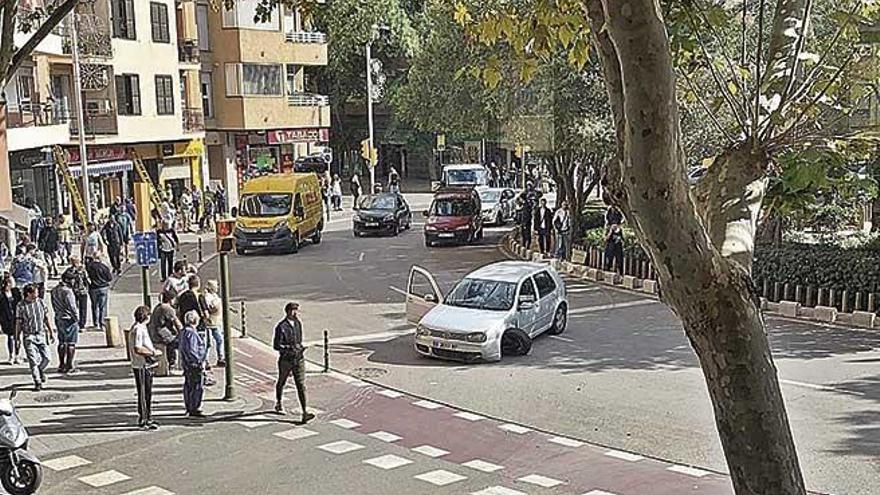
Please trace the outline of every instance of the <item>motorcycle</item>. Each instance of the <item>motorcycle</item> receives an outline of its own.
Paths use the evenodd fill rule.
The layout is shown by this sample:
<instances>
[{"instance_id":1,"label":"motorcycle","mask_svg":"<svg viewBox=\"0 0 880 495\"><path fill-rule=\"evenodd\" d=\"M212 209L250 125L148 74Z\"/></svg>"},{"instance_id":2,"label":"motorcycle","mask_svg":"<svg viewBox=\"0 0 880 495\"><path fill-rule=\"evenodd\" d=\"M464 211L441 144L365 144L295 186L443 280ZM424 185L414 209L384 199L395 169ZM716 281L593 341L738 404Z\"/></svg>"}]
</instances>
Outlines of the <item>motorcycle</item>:
<instances>
[{"instance_id":1,"label":"motorcycle","mask_svg":"<svg viewBox=\"0 0 880 495\"><path fill-rule=\"evenodd\" d=\"M10 495L31 495L37 492L41 484L43 475L41 460L27 450L28 434L19 417L12 402L17 395L17 391L12 391L8 399L0 399L0 483Z\"/></svg>"}]
</instances>

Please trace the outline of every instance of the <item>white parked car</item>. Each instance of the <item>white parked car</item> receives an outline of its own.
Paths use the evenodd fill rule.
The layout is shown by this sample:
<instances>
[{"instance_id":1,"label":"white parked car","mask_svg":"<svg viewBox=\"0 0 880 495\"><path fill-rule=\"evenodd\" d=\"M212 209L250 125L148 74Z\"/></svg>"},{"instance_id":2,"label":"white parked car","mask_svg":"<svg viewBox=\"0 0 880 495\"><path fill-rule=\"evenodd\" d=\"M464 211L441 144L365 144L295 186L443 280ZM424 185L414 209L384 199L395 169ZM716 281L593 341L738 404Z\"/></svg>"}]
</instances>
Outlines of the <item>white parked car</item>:
<instances>
[{"instance_id":1,"label":"white parked car","mask_svg":"<svg viewBox=\"0 0 880 495\"><path fill-rule=\"evenodd\" d=\"M431 274L423 268L412 266L407 286L406 312L408 321L417 326L414 342L415 350L424 356L467 361L479 360L498 361L505 355L525 355L530 351L533 339L543 333L560 334L566 329L568 305L564 281L554 269L547 264L513 261L504 261L482 267L464 277L448 295L443 295Z\"/></svg>"},{"instance_id":2,"label":"white parked car","mask_svg":"<svg viewBox=\"0 0 880 495\"><path fill-rule=\"evenodd\" d=\"M515 207L514 200L516 193L512 188L481 188L477 190L481 200L483 224L504 225L509 221L514 219L515 213Z\"/></svg>"}]
</instances>

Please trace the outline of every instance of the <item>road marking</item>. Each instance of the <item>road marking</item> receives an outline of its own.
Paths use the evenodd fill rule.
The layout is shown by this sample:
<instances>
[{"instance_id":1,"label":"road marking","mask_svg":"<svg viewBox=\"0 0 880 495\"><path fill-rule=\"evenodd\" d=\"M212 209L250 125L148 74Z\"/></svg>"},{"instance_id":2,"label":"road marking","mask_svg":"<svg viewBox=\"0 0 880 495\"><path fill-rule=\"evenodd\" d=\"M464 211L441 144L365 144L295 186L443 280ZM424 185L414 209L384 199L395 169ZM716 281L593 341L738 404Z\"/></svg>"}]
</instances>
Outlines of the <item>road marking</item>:
<instances>
[{"instance_id":1,"label":"road marking","mask_svg":"<svg viewBox=\"0 0 880 495\"><path fill-rule=\"evenodd\" d=\"M365 446L344 440L319 446L317 448L327 452L339 455L359 450L365 448Z\"/></svg>"},{"instance_id":2,"label":"road marking","mask_svg":"<svg viewBox=\"0 0 880 495\"><path fill-rule=\"evenodd\" d=\"M527 495L526 493L511 489L501 486L493 486L477 492L472 492L472 495Z\"/></svg>"},{"instance_id":3,"label":"road marking","mask_svg":"<svg viewBox=\"0 0 880 495\"><path fill-rule=\"evenodd\" d=\"M407 292L402 289L398 288L394 286L389 286L389 289L402 295L406 296L408 295Z\"/></svg>"},{"instance_id":4,"label":"road marking","mask_svg":"<svg viewBox=\"0 0 880 495\"><path fill-rule=\"evenodd\" d=\"M593 490L583 495L618 495L614 493L601 490Z\"/></svg>"},{"instance_id":5,"label":"road marking","mask_svg":"<svg viewBox=\"0 0 880 495\"><path fill-rule=\"evenodd\" d=\"M535 474L534 474L519 478L518 481L535 485L540 486L544 488L552 488L559 485L563 484L563 481L558 480L551 478Z\"/></svg>"},{"instance_id":6,"label":"road marking","mask_svg":"<svg viewBox=\"0 0 880 495\"><path fill-rule=\"evenodd\" d=\"M409 335L414 333L414 329L410 329L390 331L344 337L334 338L329 341L331 345L337 345L354 344L385 341L402 336ZM308 341L303 344L306 346L314 346L323 347L323 340L317 341Z\"/></svg>"},{"instance_id":7,"label":"road marking","mask_svg":"<svg viewBox=\"0 0 880 495\"><path fill-rule=\"evenodd\" d=\"M508 432L518 434L524 434L533 431L529 428L514 424L507 423L509 424L504 424L499 426L499 428Z\"/></svg>"},{"instance_id":8,"label":"road marking","mask_svg":"<svg viewBox=\"0 0 880 495\"><path fill-rule=\"evenodd\" d=\"M571 294L599 291L601 289L597 287L575 287L573 288L566 288L566 293Z\"/></svg>"},{"instance_id":9,"label":"road marking","mask_svg":"<svg viewBox=\"0 0 880 495\"><path fill-rule=\"evenodd\" d=\"M444 456L450 453L449 452L429 445L424 445L411 449L413 451L432 458L436 458Z\"/></svg>"},{"instance_id":10,"label":"road marking","mask_svg":"<svg viewBox=\"0 0 880 495\"><path fill-rule=\"evenodd\" d=\"M174 493L157 486L152 486L144 488L125 493L124 495L174 495Z\"/></svg>"},{"instance_id":11,"label":"road marking","mask_svg":"<svg viewBox=\"0 0 880 495\"><path fill-rule=\"evenodd\" d=\"M626 461L630 462L634 462L639 461L644 459L643 456L626 452L611 450L604 453L607 456L612 457Z\"/></svg>"},{"instance_id":12,"label":"road marking","mask_svg":"<svg viewBox=\"0 0 880 495\"><path fill-rule=\"evenodd\" d=\"M294 428L283 432L275 433L274 436L285 439L290 440L295 440L307 438L318 435L319 433L315 431L310 430L303 428Z\"/></svg>"},{"instance_id":13,"label":"road marking","mask_svg":"<svg viewBox=\"0 0 880 495\"><path fill-rule=\"evenodd\" d=\"M385 470L395 469L412 463L414 461L394 455L390 455L390 454L362 461L365 463L379 468Z\"/></svg>"},{"instance_id":14,"label":"road marking","mask_svg":"<svg viewBox=\"0 0 880 495\"><path fill-rule=\"evenodd\" d=\"M392 443L402 439L403 438L392 433L387 432L383 431L378 431L367 435L371 437L387 443Z\"/></svg>"},{"instance_id":15,"label":"road marking","mask_svg":"<svg viewBox=\"0 0 880 495\"><path fill-rule=\"evenodd\" d=\"M584 444L583 442L573 439L565 437L556 436L549 439L549 442L568 447L577 448L583 446Z\"/></svg>"},{"instance_id":16,"label":"road marking","mask_svg":"<svg viewBox=\"0 0 880 495\"><path fill-rule=\"evenodd\" d=\"M699 478L712 474L710 472L686 466L675 465L668 468L667 467L667 471L675 472Z\"/></svg>"},{"instance_id":17,"label":"road marking","mask_svg":"<svg viewBox=\"0 0 880 495\"><path fill-rule=\"evenodd\" d=\"M361 424L344 418L341 418L336 420L330 421L330 423L344 429L352 429L361 426Z\"/></svg>"},{"instance_id":18,"label":"road marking","mask_svg":"<svg viewBox=\"0 0 880 495\"><path fill-rule=\"evenodd\" d=\"M415 476L416 479L430 483L436 486L443 486L467 479L467 477L444 470L436 470Z\"/></svg>"},{"instance_id":19,"label":"road marking","mask_svg":"<svg viewBox=\"0 0 880 495\"><path fill-rule=\"evenodd\" d=\"M468 412L459 412L454 414L452 416L469 421L474 422L486 419L484 416L482 416Z\"/></svg>"},{"instance_id":20,"label":"road marking","mask_svg":"<svg viewBox=\"0 0 880 495\"><path fill-rule=\"evenodd\" d=\"M379 394L389 398L394 399L402 397L404 394L401 393L393 390L386 390L388 389L380 391L377 393Z\"/></svg>"},{"instance_id":21,"label":"road marking","mask_svg":"<svg viewBox=\"0 0 880 495\"><path fill-rule=\"evenodd\" d=\"M249 358L253 358L253 355L250 354L237 348L234 348L234 351L244 356Z\"/></svg>"},{"instance_id":22,"label":"road marking","mask_svg":"<svg viewBox=\"0 0 880 495\"><path fill-rule=\"evenodd\" d=\"M574 342L574 340L569 338L555 335L552 335L548 337L565 342L570 342L568 343Z\"/></svg>"},{"instance_id":23,"label":"road marking","mask_svg":"<svg viewBox=\"0 0 880 495\"><path fill-rule=\"evenodd\" d=\"M111 470L78 478L79 481L95 488L100 488L131 479L129 476L114 470Z\"/></svg>"},{"instance_id":24,"label":"road marking","mask_svg":"<svg viewBox=\"0 0 880 495\"><path fill-rule=\"evenodd\" d=\"M490 473L504 469L504 467L502 466L478 459L475 459L462 464L463 466L471 468L486 473Z\"/></svg>"},{"instance_id":25,"label":"road marking","mask_svg":"<svg viewBox=\"0 0 880 495\"><path fill-rule=\"evenodd\" d=\"M361 252L359 256L359 260L361 263L364 259L365 253L363 252Z\"/></svg>"},{"instance_id":26,"label":"road marking","mask_svg":"<svg viewBox=\"0 0 880 495\"><path fill-rule=\"evenodd\" d=\"M799 387L808 388L814 390L831 392L854 395L855 396L866 396L865 392L856 391L838 388L831 386L810 383L783 379L779 379L780 383Z\"/></svg>"},{"instance_id":27,"label":"road marking","mask_svg":"<svg viewBox=\"0 0 880 495\"><path fill-rule=\"evenodd\" d=\"M652 304L660 304L660 301L652 299L642 299L638 300L604 305L586 307L568 311L570 316L594 312L637 306Z\"/></svg>"},{"instance_id":28,"label":"road marking","mask_svg":"<svg viewBox=\"0 0 880 495\"><path fill-rule=\"evenodd\" d=\"M414 402L413 405L426 409L431 410L435 410L443 407L442 405L430 401L424 400L419 400L421 401Z\"/></svg>"},{"instance_id":29,"label":"road marking","mask_svg":"<svg viewBox=\"0 0 880 495\"><path fill-rule=\"evenodd\" d=\"M263 372L259 370L249 366L242 363L235 363L236 365L241 367L251 372L261 376L274 382L276 378Z\"/></svg>"},{"instance_id":30,"label":"road marking","mask_svg":"<svg viewBox=\"0 0 880 495\"><path fill-rule=\"evenodd\" d=\"M249 429L253 429L275 423L276 422L264 415L257 415L257 416L250 417L251 421L237 421L237 423Z\"/></svg>"},{"instance_id":31,"label":"road marking","mask_svg":"<svg viewBox=\"0 0 880 495\"><path fill-rule=\"evenodd\" d=\"M91 464L91 461L75 455L71 455L54 459L43 462L44 466L54 471L62 471L86 465Z\"/></svg>"}]
</instances>

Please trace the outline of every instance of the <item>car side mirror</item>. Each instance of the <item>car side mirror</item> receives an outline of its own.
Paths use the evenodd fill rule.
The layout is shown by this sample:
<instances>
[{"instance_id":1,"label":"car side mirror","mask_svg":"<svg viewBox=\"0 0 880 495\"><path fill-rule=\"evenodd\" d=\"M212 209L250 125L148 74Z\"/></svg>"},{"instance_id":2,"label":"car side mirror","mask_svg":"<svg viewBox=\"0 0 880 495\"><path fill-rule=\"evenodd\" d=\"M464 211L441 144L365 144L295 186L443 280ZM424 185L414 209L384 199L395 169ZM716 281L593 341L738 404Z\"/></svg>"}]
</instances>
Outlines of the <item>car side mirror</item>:
<instances>
[{"instance_id":1,"label":"car side mirror","mask_svg":"<svg viewBox=\"0 0 880 495\"><path fill-rule=\"evenodd\" d=\"M437 299L435 295L433 294L425 294L424 299L426 302L435 303L437 302Z\"/></svg>"},{"instance_id":2,"label":"car side mirror","mask_svg":"<svg viewBox=\"0 0 880 495\"><path fill-rule=\"evenodd\" d=\"M296 217L301 218L302 218L305 216L304 209L302 206L296 208L295 213Z\"/></svg>"}]
</instances>

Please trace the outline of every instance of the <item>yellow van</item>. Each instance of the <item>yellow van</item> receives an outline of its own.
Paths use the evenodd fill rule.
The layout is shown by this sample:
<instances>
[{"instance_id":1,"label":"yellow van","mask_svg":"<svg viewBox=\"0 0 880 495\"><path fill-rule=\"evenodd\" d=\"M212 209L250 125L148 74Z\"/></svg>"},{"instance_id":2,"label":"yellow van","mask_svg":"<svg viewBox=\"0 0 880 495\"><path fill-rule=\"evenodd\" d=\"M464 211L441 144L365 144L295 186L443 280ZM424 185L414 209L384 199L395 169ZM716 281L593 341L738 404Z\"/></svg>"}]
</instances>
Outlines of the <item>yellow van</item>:
<instances>
[{"instance_id":1,"label":"yellow van","mask_svg":"<svg viewBox=\"0 0 880 495\"><path fill-rule=\"evenodd\" d=\"M308 239L314 244L320 243L324 222L323 204L320 183L316 174L274 174L255 178L247 182L242 189L234 234L236 243L236 252L241 255L257 251L269 251L291 253L296 253L303 242Z\"/></svg>"}]
</instances>

